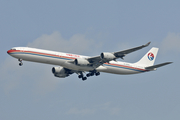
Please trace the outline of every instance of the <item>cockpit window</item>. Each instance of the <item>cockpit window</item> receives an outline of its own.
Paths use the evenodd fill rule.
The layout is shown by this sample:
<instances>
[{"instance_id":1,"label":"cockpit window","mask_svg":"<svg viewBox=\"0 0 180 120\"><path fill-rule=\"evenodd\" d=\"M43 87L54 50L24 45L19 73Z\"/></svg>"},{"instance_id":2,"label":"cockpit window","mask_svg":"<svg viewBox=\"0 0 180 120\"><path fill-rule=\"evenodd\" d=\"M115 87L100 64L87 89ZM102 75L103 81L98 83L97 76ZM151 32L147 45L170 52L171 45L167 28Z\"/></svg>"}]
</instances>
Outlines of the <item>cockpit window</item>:
<instances>
[{"instance_id":1,"label":"cockpit window","mask_svg":"<svg viewBox=\"0 0 180 120\"><path fill-rule=\"evenodd\" d=\"M17 50L13 48L13 49L10 50Z\"/></svg>"}]
</instances>

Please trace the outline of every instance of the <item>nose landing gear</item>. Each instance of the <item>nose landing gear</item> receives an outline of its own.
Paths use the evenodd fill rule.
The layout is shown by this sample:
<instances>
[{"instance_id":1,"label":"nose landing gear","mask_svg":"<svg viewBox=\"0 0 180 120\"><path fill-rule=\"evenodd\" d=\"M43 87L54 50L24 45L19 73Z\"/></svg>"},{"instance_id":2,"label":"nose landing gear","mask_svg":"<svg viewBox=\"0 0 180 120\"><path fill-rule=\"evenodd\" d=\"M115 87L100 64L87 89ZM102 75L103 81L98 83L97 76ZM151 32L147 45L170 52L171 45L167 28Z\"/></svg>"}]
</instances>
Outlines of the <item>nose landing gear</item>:
<instances>
[{"instance_id":1,"label":"nose landing gear","mask_svg":"<svg viewBox=\"0 0 180 120\"><path fill-rule=\"evenodd\" d=\"M22 66L23 65L22 60L23 59L18 59L19 63L20 61L19 66Z\"/></svg>"}]
</instances>

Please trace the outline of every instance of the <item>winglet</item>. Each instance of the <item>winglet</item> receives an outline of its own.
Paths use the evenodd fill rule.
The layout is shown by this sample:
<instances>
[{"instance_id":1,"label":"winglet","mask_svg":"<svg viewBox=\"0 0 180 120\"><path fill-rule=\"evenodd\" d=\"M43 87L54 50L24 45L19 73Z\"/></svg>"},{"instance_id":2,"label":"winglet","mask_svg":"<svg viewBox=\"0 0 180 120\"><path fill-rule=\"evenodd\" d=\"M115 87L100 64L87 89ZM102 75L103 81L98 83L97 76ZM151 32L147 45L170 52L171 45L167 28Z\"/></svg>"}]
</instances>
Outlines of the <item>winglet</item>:
<instances>
[{"instance_id":1,"label":"winglet","mask_svg":"<svg viewBox=\"0 0 180 120\"><path fill-rule=\"evenodd\" d=\"M148 43L144 45L144 47L148 46L151 42L148 42Z\"/></svg>"}]
</instances>

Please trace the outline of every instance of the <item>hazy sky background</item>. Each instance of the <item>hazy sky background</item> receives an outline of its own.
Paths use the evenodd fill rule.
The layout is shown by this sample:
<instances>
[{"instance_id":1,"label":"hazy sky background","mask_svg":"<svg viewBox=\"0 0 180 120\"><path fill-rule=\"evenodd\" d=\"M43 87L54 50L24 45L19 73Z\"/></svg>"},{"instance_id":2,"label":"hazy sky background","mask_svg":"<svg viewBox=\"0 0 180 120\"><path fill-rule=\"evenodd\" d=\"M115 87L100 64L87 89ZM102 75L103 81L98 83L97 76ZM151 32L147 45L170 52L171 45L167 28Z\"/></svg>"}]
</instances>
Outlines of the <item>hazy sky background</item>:
<instances>
[{"instance_id":1,"label":"hazy sky background","mask_svg":"<svg viewBox=\"0 0 180 120\"><path fill-rule=\"evenodd\" d=\"M33 0L29 1L25 0L0 0L0 48L1 52L0 63L0 120L73 120L152 120L180 120L180 81L179 77L180 59L180 0L153 0L149 1L141 0L128 0L124 1L120 0L63 0ZM87 81L83 81L74 74L65 79L55 78L51 72L53 65L48 65L28 62L24 61L24 65L21 67L18 66L18 61L7 54L7 50L17 46L27 46L78 54L93 56L98 55L102 52L112 52L126 49L144 44L150 41L152 42L147 48L130 54L126 56L124 61L131 62L136 62L152 47L159 47L160 49L155 64L166 62L174 62L174 63L158 69L157 71L134 75L116 75L104 73L97 77L90 77Z\"/></svg>"}]
</instances>

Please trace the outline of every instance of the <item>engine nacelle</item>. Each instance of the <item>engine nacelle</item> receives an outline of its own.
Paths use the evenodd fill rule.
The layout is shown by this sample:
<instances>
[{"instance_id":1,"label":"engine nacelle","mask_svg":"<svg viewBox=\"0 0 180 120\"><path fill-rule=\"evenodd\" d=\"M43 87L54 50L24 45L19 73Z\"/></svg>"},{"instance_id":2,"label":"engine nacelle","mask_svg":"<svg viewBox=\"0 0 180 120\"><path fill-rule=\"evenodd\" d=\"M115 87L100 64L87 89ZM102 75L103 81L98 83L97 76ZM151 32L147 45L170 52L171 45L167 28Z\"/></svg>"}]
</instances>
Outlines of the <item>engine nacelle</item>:
<instances>
[{"instance_id":1,"label":"engine nacelle","mask_svg":"<svg viewBox=\"0 0 180 120\"><path fill-rule=\"evenodd\" d=\"M67 70L62 67L53 67L52 70L52 74L53 72L54 76L62 78L69 76L68 72L66 71Z\"/></svg>"},{"instance_id":2,"label":"engine nacelle","mask_svg":"<svg viewBox=\"0 0 180 120\"><path fill-rule=\"evenodd\" d=\"M90 61L85 60L87 59L81 58L77 58L77 60L76 58L74 62L76 66L77 65L86 66L91 63L88 62Z\"/></svg>"},{"instance_id":3,"label":"engine nacelle","mask_svg":"<svg viewBox=\"0 0 180 120\"><path fill-rule=\"evenodd\" d=\"M102 52L100 56L101 58L102 59L106 61L110 61L115 59L117 58L113 55L115 54L109 53L103 52L103 54Z\"/></svg>"}]
</instances>

